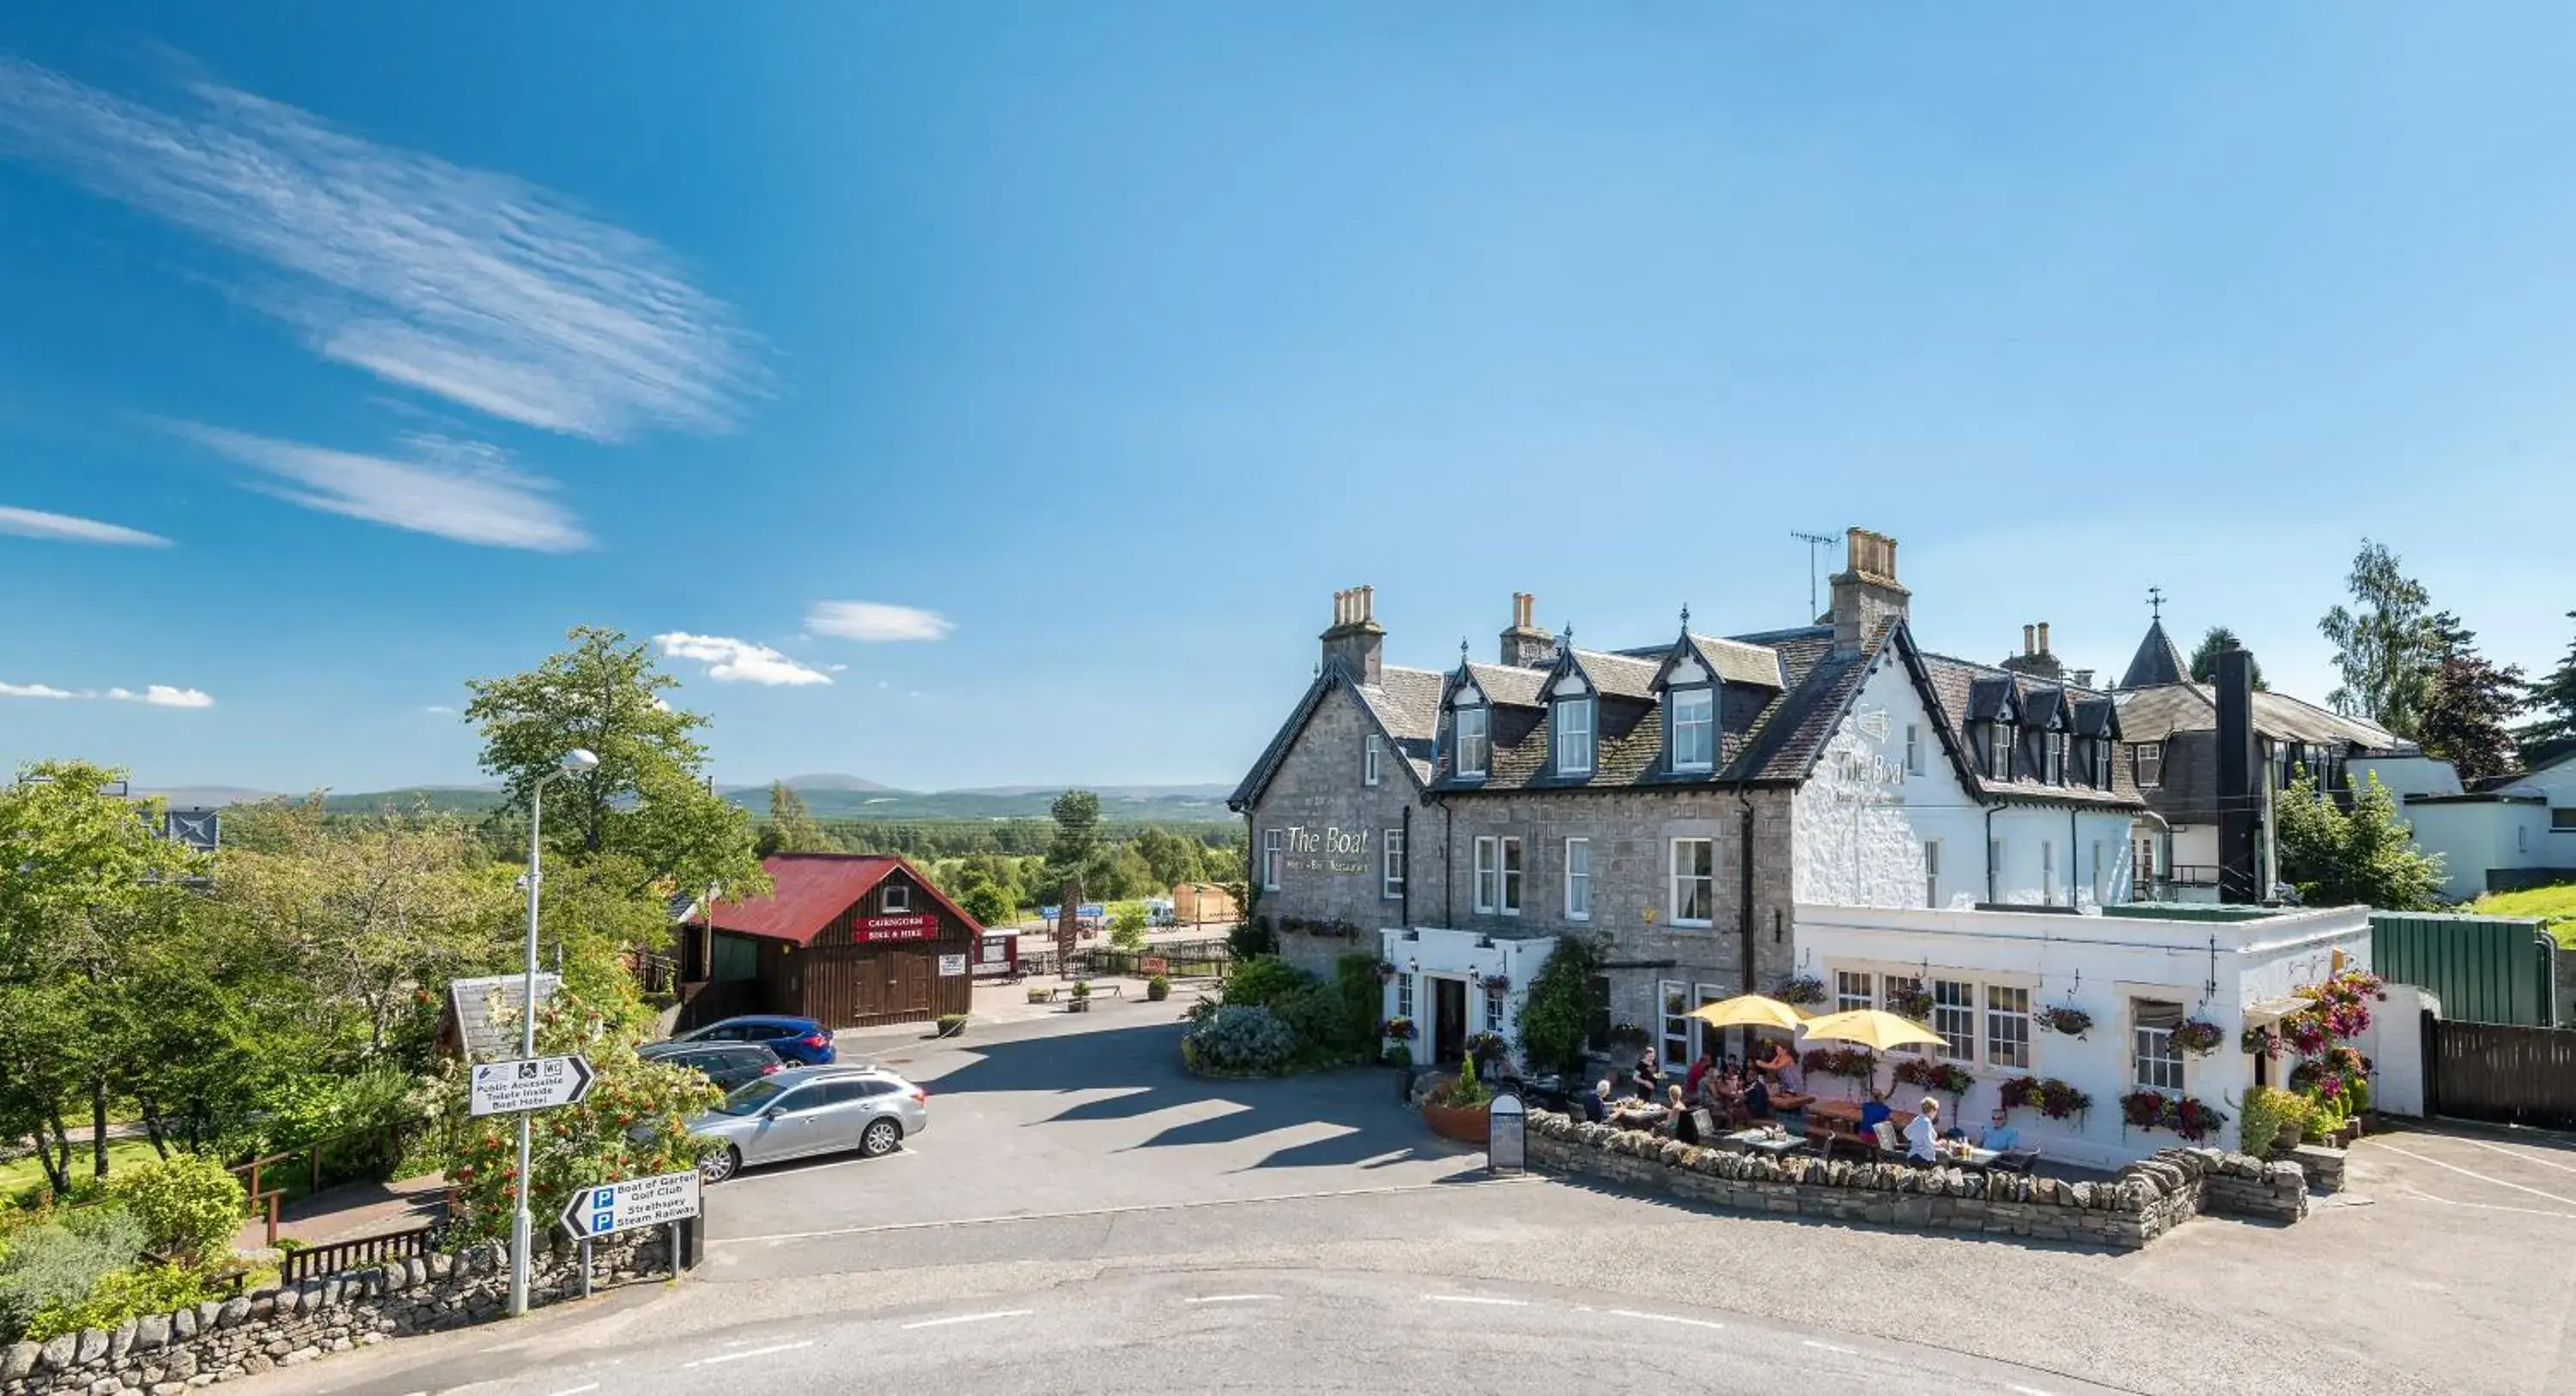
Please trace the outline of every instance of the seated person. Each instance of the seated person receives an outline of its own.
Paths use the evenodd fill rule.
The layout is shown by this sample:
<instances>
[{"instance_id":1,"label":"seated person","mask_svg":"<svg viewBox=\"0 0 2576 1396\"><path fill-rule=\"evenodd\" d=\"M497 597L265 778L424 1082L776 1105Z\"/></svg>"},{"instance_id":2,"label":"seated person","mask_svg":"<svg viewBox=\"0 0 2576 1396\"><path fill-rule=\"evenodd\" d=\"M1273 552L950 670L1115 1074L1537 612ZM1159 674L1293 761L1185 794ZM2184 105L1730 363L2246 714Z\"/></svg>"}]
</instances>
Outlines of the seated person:
<instances>
[{"instance_id":1,"label":"seated person","mask_svg":"<svg viewBox=\"0 0 2576 1396\"><path fill-rule=\"evenodd\" d=\"M1890 1119L1893 1113L1887 1105L1880 1101L1872 1100L1861 1105L1859 1119L1860 1131L1865 1134L1872 1133L1879 1122Z\"/></svg>"},{"instance_id":2,"label":"seated person","mask_svg":"<svg viewBox=\"0 0 2576 1396\"><path fill-rule=\"evenodd\" d=\"M1989 1123L1980 1133L1977 1142L1980 1147L2002 1153L2018 1151L2019 1145L2018 1131L2008 1123L2007 1111L1998 1108L1992 1112Z\"/></svg>"},{"instance_id":3,"label":"seated person","mask_svg":"<svg viewBox=\"0 0 2576 1396\"><path fill-rule=\"evenodd\" d=\"M1937 1100L1927 1097L1921 1102L1920 1111L1903 1132L1908 1162L1935 1163L1939 1158L1936 1142L1939 1132L1939 1105Z\"/></svg>"},{"instance_id":4,"label":"seated person","mask_svg":"<svg viewBox=\"0 0 2576 1396\"><path fill-rule=\"evenodd\" d=\"M1757 1068L1783 1084L1791 1084L1788 1073L1797 1070L1796 1058L1785 1043L1775 1039L1766 1044L1768 1049L1756 1062Z\"/></svg>"},{"instance_id":5,"label":"seated person","mask_svg":"<svg viewBox=\"0 0 2576 1396\"><path fill-rule=\"evenodd\" d=\"M1683 1085L1683 1091L1686 1098L1695 1098L1699 1096L1703 1081L1713 1069L1712 1057L1704 1050L1692 1064L1687 1073Z\"/></svg>"},{"instance_id":6,"label":"seated person","mask_svg":"<svg viewBox=\"0 0 2576 1396\"><path fill-rule=\"evenodd\" d=\"M1677 1084L1666 1087L1669 1094L1668 1107L1670 1112L1668 1126L1673 1137L1682 1143L1695 1144L1701 1142L1692 1113L1685 1102L1681 1086Z\"/></svg>"},{"instance_id":7,"label":"seated person","mask_svg":"<svg viewBox=\"0 0 2576 1396\"><path fill-rule=\"evenodd\" d=\"M1593 1092L1581 1097L1581 1107L1584 1118L1591 1123L1603 1123L1607 1121L1613 1086L1611 1080L1605 1077L1598 1083Z\"/></svg>"},{"instance_id":8,"label":"seated person","mask_svg":"<svg viewBox=\"0 0 2576 1396\"><path fill-rule=\"evenodd\" d=\"M1743 1110L1749 1121L1766 1122L1772 1118L1772 1107L1768 1085L1757 1076L1746 1088L1742 1097Z\"/></svg>"}]
</instances>

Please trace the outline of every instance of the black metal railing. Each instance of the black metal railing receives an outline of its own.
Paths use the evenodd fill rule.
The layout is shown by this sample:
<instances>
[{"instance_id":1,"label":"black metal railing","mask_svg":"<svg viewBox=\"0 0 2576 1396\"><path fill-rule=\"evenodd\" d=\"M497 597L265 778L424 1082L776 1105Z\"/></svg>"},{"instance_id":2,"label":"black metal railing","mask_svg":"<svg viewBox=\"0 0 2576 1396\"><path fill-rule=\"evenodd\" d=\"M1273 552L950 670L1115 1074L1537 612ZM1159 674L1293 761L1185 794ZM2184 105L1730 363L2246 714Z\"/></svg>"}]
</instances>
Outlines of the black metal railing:
<instances>
[{"instance_id":1,"label":"black metal railing","mask_svg":"<svg viewBox=\"0 0 2576 1396\"><path fill-rule=\"evenodd\" d=\"M1152 944L1134 950L1088 947L1077 950L1072 958L1075 973L1088 976L1147 977L1157 972L1173 977L1222 977L1231 963L1228 942L1221 938L1196 941Z\"/></svg>"}]
</instances>

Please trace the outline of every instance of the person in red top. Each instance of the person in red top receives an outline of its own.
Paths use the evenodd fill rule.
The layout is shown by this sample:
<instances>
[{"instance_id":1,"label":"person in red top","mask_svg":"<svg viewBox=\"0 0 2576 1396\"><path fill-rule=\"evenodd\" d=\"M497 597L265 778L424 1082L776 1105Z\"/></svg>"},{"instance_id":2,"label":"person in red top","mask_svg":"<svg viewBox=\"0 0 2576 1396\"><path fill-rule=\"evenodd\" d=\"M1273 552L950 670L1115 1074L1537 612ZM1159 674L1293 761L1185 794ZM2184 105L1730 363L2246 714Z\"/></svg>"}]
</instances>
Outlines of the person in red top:
<instances>
[{"instance_id":1,"label":"person in red top","mask_svg":"<svg viewBox=\"0 0 2576 1396\"><path fill-rule=\"evenodd\" d=\"M1698 1100L1702 1081L1713 1068L1713 1059L1704 1050L1692 1064L1687 1073L1683 1088L1684 1098L1694 1101Z\"/></svg>"}]
</instances>

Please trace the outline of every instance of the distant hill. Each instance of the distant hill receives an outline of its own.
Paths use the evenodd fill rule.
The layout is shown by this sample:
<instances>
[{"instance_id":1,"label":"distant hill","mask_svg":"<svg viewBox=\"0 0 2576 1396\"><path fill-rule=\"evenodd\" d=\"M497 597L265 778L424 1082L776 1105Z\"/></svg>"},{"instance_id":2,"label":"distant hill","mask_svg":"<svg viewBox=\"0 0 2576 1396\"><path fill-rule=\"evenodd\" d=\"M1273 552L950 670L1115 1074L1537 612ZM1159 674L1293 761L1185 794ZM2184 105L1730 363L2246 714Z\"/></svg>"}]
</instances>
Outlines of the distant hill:
<instances>
[{"instance_id":1,"label":"distant hill","mask_svg":"<svg viewBox=\"0 0 2576 1396\"><path fill-rule=\"evenodd\" d=\"M470 786L414 786L385 791L327 795L323 806L329 812L370 813L389 808L406 811L422 808L441 813L484 814L500 806L504 798L497 785Z\"/></svg>"},{"instance_id":2,"label":"distant hill","mask_svg":"<svg viewBox=\"0 0 2576 1396\"><path fill-rule=\"evenodd\" d=\"M137 790L132 793L140 796L164 798L173 809L215 807L274 798L273 792L233 786L204 785L173 787L150 790Z\"/></svg>"},{"instance_id":3,"label":"distant hill","mask_svg":"<svg viewBox=\"0 0 2576 1396\"><path fill-rule=\"evenodd\" d=\"M1224 784L1118 786L1112 785L1083 786L1106 800L1112 798L1143 800L1175 799L1223 801L1233 790L1233 786ZM955 795L1004 796L1044 795L1050 798L1071 786L1057 784L967 788L943 793Z\"/></svg>"},{"instance_id":4,"label":"distant hill","mask_svg":"<svg viewBox=\"0 0 2576 1396\"><path fill-rule=\"evenodd\" d=\"M1016 786L915 793L844 773L789 777L787 781L817 819L898 822L942 822L1048 818L1050 803L1066 786ZM1231 786L1206 784L1165 786L1086 786L1101 797L1103 820L1118 823L1210 824L1234 822L1223 802ZM500 806L503 797L497 784L421 785L377 791L328 794L324 808L335 813L373 813L387 808L482 815ZM279 797L253 788L209 785L170 788L159 792L175 807L220 806ZM768 813L768 784L718 787L724 798L758 815Z\"/></svg>"}]
</instances>

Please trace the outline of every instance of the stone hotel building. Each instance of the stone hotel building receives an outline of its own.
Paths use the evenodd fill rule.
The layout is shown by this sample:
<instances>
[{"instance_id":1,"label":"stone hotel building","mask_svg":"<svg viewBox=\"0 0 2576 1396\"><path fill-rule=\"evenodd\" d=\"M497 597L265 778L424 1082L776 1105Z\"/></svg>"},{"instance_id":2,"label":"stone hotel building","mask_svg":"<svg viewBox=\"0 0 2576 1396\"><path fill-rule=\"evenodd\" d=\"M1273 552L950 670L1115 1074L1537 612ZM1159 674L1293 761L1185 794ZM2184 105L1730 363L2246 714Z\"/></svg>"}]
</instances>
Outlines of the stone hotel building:
<instances>
[{"instance_id":1,"label":"stone hotel building","mask_svg":"<svg viewBox=\"0 0 2576 1396\"><path fill-rule=\"evenodd\" d=\"M1476 1030L1511 1032L1525 987L1561 934L1597 935L1605 946L1610 1020L1645 1028L1667 1061L1683 1062L1702 1042L1689 1008L1801 974L1792 930L1798 904L1945 908L1997 903L2077 909L2129 897L2132 817L2141 809L2110 694L1926 652L1914 641L1892 538L1854 528L1828 613L1811 624L1721 637L1692 630L1687 610L1671 638L1628 648L1589 650L1534 626L1532 598L1518 594L1494 664L1461 658L1446 672L1389 665L1371 588L1338 593L1316 676L1229 801L1248 823L1258 906L1290 958L1326 974L1339 954L1370 952L1394 964L1385 1010L1420 1025L1417 1055L1453 1059ZM1832 987L1847 1005L1883 994L1877 981Z\"/></svg>"}]
</instances>

